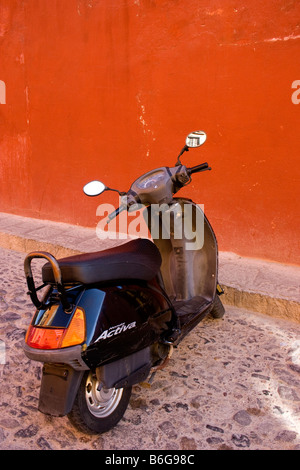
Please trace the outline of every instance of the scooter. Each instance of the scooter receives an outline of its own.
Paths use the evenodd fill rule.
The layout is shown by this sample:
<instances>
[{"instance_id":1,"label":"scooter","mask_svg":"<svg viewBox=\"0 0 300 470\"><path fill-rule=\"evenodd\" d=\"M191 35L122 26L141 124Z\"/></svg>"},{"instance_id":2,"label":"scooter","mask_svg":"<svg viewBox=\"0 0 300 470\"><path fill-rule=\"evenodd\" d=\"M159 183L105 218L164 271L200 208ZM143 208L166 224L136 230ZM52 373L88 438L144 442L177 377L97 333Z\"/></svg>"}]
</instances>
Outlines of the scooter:
<instances>
[{"instance_id":1,"label":"scooter","mask_svg":"<svg viewBox=\"0 0 300 470\"><path fill-rule=\"evenodd\" d=\"M67 415L78 428L85 432L103 433L115 426L123 416L128 406L133 385L140 383L151 384L157 371L167 365L173 350L192 329L209 313L215 318L222 318L225 311L219 296L224 292L218 283L218 251L216 237L202 209L190 199L173 197L180 189L191 182L191 175L211 169L206 162L188 169L180 160L184 152L205 142L207 136L202 130L189 134L174 167L162 167L148 172L136 179L127 193L118 191L121 196L121 206L108 216L108 222L125 210L130 211L141 207L153 241L148 238L136 238L110 249L67 257L59 260L47 252L32 252L25 257L24 266L29 295L36 309L25 338L24 351L29 359L43 363L41 384L38 408L41 412L55 416ZM95 196L110 189L101 182L95 181L85 184L84 191L88 196ZM31 264L38 257L46 260L42 268L42 285L36 287ZM43 287L44 293L39 292Z\"/></svg>"}]
</instances>

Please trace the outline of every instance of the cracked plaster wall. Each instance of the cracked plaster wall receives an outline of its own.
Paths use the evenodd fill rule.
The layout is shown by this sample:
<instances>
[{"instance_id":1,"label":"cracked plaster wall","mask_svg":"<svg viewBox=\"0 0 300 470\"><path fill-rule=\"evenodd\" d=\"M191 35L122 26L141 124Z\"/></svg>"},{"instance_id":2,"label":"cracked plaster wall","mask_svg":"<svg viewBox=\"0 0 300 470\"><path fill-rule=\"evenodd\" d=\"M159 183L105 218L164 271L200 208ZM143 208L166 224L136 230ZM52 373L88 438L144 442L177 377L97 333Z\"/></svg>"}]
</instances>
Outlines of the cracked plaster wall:
<instances>
[{"instance_id":1,"label":"cracked plaster wall","mask_svg":"<svg viewBox=\"0 0 300 470\"><path fill-rule=\"evenodd\" d=\"M291 0L246 1L220 0L109 0L0 0L0 46L1 56L0 79L6 86L6 102L0 105L0 210L26 216L96 226L96 208L100 200L85 200L81 188L88 180L98 178L111 187L127 190L132 180L155 166L173 165L189 131L202 128L209 134L205 147L185 155L184 162L190 166L208 160L214 171L193 177L193 182L182 194L202 204L216 231L221 250L288 263L299 263L299 199L296 195L299 184L299 130L300 108L292 85L299 80L300 2ZM116 194L105 193L105 201L117 205Z\"/></svg>"}]
</instances>

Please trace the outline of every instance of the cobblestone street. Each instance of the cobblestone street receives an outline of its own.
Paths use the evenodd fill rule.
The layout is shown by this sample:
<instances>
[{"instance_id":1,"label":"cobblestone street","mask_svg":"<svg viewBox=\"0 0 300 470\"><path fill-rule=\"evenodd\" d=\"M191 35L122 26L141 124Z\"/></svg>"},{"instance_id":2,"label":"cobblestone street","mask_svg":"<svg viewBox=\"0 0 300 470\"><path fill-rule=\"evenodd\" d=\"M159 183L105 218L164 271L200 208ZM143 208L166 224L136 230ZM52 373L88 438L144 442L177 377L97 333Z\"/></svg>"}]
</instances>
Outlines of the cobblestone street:
<instances>
[{"instance_id":1,"label":"cobblestone street","mask_svg":"<svg viewBox=\"0 0 300 470\"><path fill-rule=\"evenodd\" d=\"M0 449L53 449L170 450L239 449L252 450L300 449L300 324L245 310L227 306L224 320L207 319L200 323L175 351L167 367L157 373L151 388L135 386L129 406L121 422L111 431L102 435L86 435L74 428L67 417L55 418L44 415L37 411L41 371L41 365L27 359L22 350L25 332L33 313L33 307L26 295L26 285L23 270L24 253L17 252L0 248L1 259L0 274L1 279L0 290Z\"/></svg>"}]
</instances>

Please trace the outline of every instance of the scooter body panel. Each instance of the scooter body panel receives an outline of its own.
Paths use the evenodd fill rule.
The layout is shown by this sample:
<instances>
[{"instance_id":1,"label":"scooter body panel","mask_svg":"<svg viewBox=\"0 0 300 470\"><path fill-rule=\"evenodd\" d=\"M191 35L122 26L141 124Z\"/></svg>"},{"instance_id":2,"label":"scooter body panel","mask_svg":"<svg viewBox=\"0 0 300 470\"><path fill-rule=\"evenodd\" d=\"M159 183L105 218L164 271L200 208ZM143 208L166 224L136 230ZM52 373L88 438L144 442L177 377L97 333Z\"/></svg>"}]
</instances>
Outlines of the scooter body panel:
<instances>
[{"instance_id":1,"label":"scooter body panel","mask_svg":"<svg viewBox=\"0 0 300 470\"><path fill-rule=\"evenodd\" d=\"M84 371L89 369L96 370L104 385L108 388L112 386L118 387L139 382L147 377L151 367L153 358L150 352L150 347L159 340L163 332L169 329L172 318L172 311L157 281L153 279L150 283L142 282L130 283L126 282L108 286L81 286L71 291L72 295L68 294L68 301L72 300L75 312L78 307L85 311L86 327L86 340L84 344L60 349L35 349L25 344L24 352L30 359L44 363L39 402L39 411L56 416L62 416L70 412ZM51 328L62 327L67 327L72 318L72 314L65 314L60 303L52 307ZM37 310L31 324L36 327L42 327L49 312L43 309ZM46 304L48 299L43 299Z\"/></svg>"},{"instance_id":2,"label":"scooter body panel","mask_svg":"<svg viewBox=\"0 0 300 470\"><path fill-rule=\"evenodd\" d=\"M172 310L160 289L157 282L147 283L138 281L134 283L120 283L114 286L86 289L80 300L80 305L84 308L92 297L103 296L101 306L94 310L94 318L87 329L89 338L86 349L81 356L91 369L123 358L147 347L158 341L162 334L169 329L172 318Z\"/></svg>"},{"instance_id":3,"label":"scooter body panel","mask_svg":"<svg viewBox=\"0 0 300 470\"><path fill-rule=\"evenodd\" d=\"M199 296L211 302L215 299L218 274L218 249L216 237L208 220L201 208L191 200L184 198L175 198L156 216L148 208L147 218L148 226L152 234L158 234L153 239L161 254L162 258L161 272L165 290L170 299L178 301L188 301L195 297Z\"/></svg>"},{"instance_id":4,"label":"scooter body panel","mask_svg":"<svg viewBox=\"0 0 300 470\"><path fill-rule=\"evenodd\" d=\"M84 369L83 363L92 369L104 364L123 358L149 346L158 341L163 332L169 330L172 317L172 311L157 281L147 282L120 282L116 285L106 285L80 286L72 291L72 302L74 306L73 311L79 308L84 311L86 326L86 339L81 348L81 358L78 357L78 346L58 349L36 349L25 344L25 352L30 359L42 362L52 363L63 362L69 364L76 368L73 358L77 361L79 370ZM64 313L61 304L54 304L51 309L37 310L31 325L37 328L45 326L45 319L52 311L51 322L46 325L50 328L67 328L71 321L72 315ZM71 301L70 293L67 299Z\"/></svg>"}]
</instances>

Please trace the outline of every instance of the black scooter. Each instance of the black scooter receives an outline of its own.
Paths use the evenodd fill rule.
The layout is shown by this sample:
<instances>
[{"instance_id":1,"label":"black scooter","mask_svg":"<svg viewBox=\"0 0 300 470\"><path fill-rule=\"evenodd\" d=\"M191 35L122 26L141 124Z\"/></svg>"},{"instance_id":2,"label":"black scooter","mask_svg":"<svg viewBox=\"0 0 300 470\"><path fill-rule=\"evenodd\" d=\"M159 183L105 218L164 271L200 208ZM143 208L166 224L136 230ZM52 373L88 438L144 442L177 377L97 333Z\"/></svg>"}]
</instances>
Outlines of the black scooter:
<instances>
[{"instance_id":1,"label":"black scooter","mask_svg":"<svg viewBox=\"0 0 300 470\"><path fill-rule=\"evenodd\" d=\"M207 162L188 169L180 162L181 155L190 148L202 145L206 139L206 134L200 130L189 135L174 167L162 167L151 171L138 178L127 193L120 193L122 202L119 208L107 217L109 222L122 211L145 207L144 214L153 240L137 238L111 249L56 260L51 254L43 252L31 252L25 259L24 266L29 294L36 309L25 339L24 351L29 358L43 363L43 369L39 403L39 411L56 416L68 415L73 423L85 432L105 432L112 428L122 417L128 405L133 385L147 380L151 382L157 370L166 365L175 346L210 312L216 319L224 316L224 309L219 297L223 290L218 284L218 255L216 237L201 208L189 199L172 197L181 188L190 183L192 174L210 169ZM44 258L47 262L42 269L43 284L36 288L30 263L36 258ZM91 197L109 189L97 180L84 186L85 193ZM39 291L42 287L45 291L41 301Z\"/></svg>"}]
</instances>

